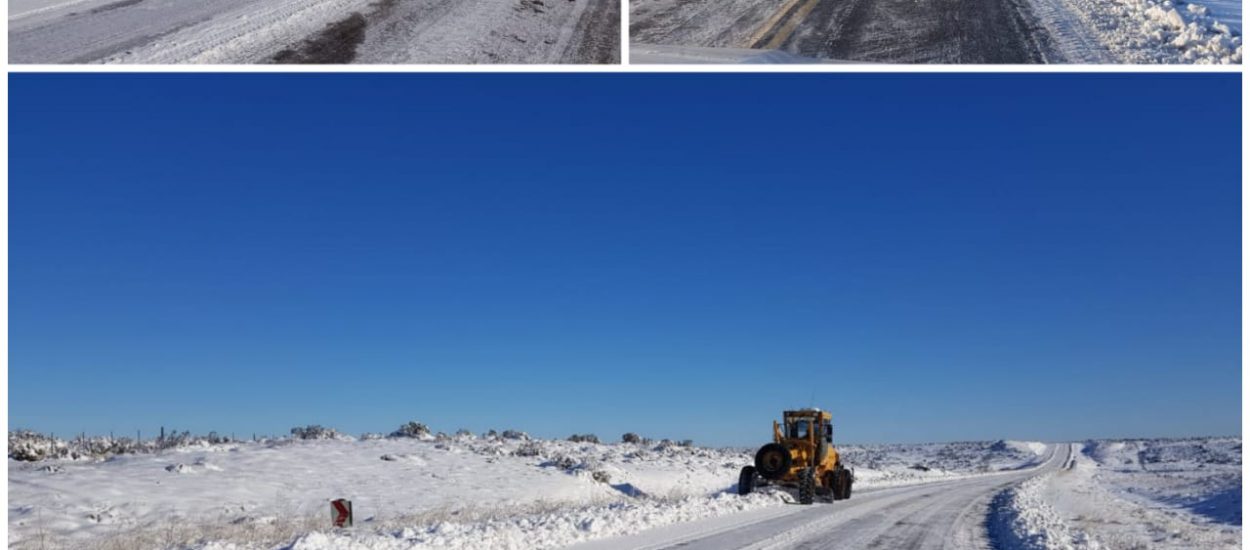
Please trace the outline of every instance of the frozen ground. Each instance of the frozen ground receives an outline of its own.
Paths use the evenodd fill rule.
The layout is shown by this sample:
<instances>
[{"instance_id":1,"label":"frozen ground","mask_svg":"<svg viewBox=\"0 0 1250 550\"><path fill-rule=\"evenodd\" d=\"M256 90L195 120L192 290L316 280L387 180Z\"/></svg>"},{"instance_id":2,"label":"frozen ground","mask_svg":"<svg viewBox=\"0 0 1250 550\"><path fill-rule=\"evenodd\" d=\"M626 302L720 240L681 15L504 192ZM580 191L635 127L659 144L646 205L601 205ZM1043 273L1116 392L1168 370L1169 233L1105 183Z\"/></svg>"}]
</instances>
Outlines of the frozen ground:
<instances>
[{"instance_id":1,"label":"frozen ground","mask_svg":"<svg viewBox=\"0 0 1250 550\"><path fill-rule=\"evenodd\" d=\"M740 466L750 463L753 450L711 449L666 443L602 444L461 435L444 438L316 441L284 440L195 446L150 454L122 455L100 460L9 461L9 530L11 548L130 548L137 547L246 548L552 548L582 541L635 533L650 528L743 513L795 510L784 493L760 492L744 498L732 493ZM1048 448L1037 443L989 442L890 446L848 446L844 450L857 475L856 492L1000 476L1040 464ZM357 522L353 530L328 530L330 498L352 499Z\"/></svg>"},{"instance_id":2,"label":"frozen ground","mask_svg":"<svg viewBox=\"0 0 1250 550\"><path fill-rule=\"evenodd\" d=\"M12 0L9 9L9 56L12 63L129 63L150 64L191 63L615 63L619 56L619 3L608 0L30 0Z\"/></svg>"},{"instance_id":3,"label":"frozen ground","mask_svg":"<svg viewBox=\"0 0 1250 550\"><path fill-rule=\"evenodd\" d=\"M937 0L919 3L912 0L635 0L630 3L630 40L641 52L638 62L683 62L692 56L707 62L780 62L778 56L714 55L694 49L676 51L672 48L706 48L780 50L807 62L821 60L903 63L1240 63L1242 58L1241 7L1237 0L1202 0L1196 3L1179 0Z\"/></svg>"},{"instance_id":4,"label":"frozen ground","mask_svg":"<svg viewBox=\"0 0 1250 550\"><path fill-rule=\"evenodd\" d=\"M999 547L1011 549L1230 549L1241 548L1241 442L1238 437L1177 440L1092 441L1083 444L1062 469L1029 480L996 500L997 512L1006 524L1002 538L1010 542Z\"/></svg>"}]
</instances>

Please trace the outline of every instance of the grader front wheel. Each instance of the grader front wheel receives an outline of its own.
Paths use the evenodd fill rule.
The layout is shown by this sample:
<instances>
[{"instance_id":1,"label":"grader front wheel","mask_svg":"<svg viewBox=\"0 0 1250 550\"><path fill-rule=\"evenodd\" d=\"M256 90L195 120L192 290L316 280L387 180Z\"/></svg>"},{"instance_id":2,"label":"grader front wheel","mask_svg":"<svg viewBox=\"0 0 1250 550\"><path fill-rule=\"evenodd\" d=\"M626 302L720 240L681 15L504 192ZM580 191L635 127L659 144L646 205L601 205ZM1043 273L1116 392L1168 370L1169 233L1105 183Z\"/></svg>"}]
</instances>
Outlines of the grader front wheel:
<instances>
[{"instance_id":1,"label":"grader front wheel","mask_svg":"<svg viewBox=\"0 0 1250 550\"><path fill-rule=\"evenodd\" d=\"M813 503L816 486L815 475L812 468L805 468L800 476L799 489L799 500L800 504L808 505Z\"/></svg>"}]
</instances>

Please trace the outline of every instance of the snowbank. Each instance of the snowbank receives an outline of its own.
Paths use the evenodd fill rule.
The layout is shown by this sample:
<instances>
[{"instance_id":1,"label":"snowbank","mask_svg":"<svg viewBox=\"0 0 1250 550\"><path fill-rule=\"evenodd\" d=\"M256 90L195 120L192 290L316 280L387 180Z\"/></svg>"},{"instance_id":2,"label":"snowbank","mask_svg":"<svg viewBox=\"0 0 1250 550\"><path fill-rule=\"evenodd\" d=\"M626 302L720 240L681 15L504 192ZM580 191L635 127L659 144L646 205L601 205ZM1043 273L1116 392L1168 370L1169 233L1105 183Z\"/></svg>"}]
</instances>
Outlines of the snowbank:
<instances>
[{"instance_id":1,"label":"snowbank","mask_svg":"<svg viewBox=\"0 0 1250 550\"><path fill-rule=\"evenodd\" d=\"M456 522L439 522L418 528L408 527L383 533L316 532L301 536L290 546L291 550L327 550L353 548L376 550L427 548L474 549L486 547L500 549L534 549L557 548L596 538L625 535L660 526L695 520L784 503L783 497L776 493L758 493L743 497L723 492L707 497L689 497L673 500L633 500L593 506L575 507L480 521Z\"/></svg>"},{"instance_id":2,"label":"snowbank","mask_svg":"<svg viewBox=\"0 0 1250 550\"><path fill-rule=\"evenodd\" d=\"M1109 441L1085 442L1061 470L1031 479L1004 494L1011 510L996 512L1010 523L1021 548L1080 549L1150 548L1163 550L1200 548L1213 549L1240 549L1241 464L1239 439L1218 438L1210 439Z\"/></svg>"},{"instance_id":3,"label":"snowbank","mask_svg":"<svg viewBox=\"0 0 1250 550\"><path fill-rule=\"evenodd\" d=\"M1191 3L1180 0L1032 0L1035 12L1064 48L1069 57L1077 60L1098 62L1113 61L1124 63L1181 63L1218 64L1241 63L1243 46L1240 28L1240 5L1234 6L1227 0L1215 0L1213 10L1205 3ZM1093 34L1115 59L1109 60L1090 55L1090 51L1097 47L1080 37L1087 33ZM1071 14L1075 15L1079 22L1072 20Z\"/></svg>"}]
</instances>

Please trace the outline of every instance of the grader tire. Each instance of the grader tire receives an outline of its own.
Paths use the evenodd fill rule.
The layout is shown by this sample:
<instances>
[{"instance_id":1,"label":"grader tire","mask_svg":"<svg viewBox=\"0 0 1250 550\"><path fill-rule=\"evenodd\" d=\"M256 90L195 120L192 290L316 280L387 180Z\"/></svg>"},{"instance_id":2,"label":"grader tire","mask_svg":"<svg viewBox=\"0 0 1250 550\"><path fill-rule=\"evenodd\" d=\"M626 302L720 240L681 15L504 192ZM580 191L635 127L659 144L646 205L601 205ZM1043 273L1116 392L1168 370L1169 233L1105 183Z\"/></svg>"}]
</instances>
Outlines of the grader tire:
<instances>
[{"instance_id":1,"label":"grader tire","mask_svg":"<svg viewBox=\"0 0 1250 550\"><path fill-rule=\"evenodd\" d=\"M754 464L756 472L765 479L774 480L780 479L789 472L792 465L792 458L789 450L782 445L775 443L770 443L760 448L755 457Z\"/></svg>"},{"instance_id":2,"label":"grader tire","mask_svg":"<svg viewBox=\"0 0 1250 550\"><path fill-rule=\"evenodd\" d=\"M756 478L755 468L751 466L745 466L741 469L738 487L738 495L747 495L754 491Z\"/></svg>"},{"instance_id":3,"label":"grader tire","mask_svg":"<svg viewBox=\"0 0 1250 550\"><path fill-rule=\"evenodd\" d=\"M816 485L814 472L812 468L805 468L800 476L798 497L800 504L808 505L813 504Z\"/></svg>"},{"instance_id":4,"label":"grader tire","mask_svg":"<svg viewBox=\"0 0 1250 550\"><path fill-rule=\"evenodd\" d=\"M834 500L844 500L850 498L852 480L850 472L840 468L835 471L834 496Z\"/></svg>"},{"instance_id":5,"label":"grader tire","mask_svg":"<svg viewBox=\"0 0 1250 550\"><path fill-rule=\"evenodd\" d=\"M834 471L827 471L823 477L825 490L824 494L828 502L832 502L837 498L838 490L837 482L839 478Z\"/></svg>"}]
</instances>

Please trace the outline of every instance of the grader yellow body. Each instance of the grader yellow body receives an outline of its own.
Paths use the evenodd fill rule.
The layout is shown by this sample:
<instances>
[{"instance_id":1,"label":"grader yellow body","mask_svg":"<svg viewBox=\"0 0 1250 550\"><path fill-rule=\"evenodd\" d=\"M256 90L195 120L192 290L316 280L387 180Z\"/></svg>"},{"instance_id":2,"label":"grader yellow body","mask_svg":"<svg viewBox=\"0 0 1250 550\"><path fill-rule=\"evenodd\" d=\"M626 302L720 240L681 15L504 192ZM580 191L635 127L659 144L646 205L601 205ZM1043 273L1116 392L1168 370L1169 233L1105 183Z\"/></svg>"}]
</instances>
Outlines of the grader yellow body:
<instances>
[{"instance_id":1,"label":"grader yellow body","mask_svg":"<svg viewBox=\"0 0 1250 550\"><path fill-rule=\"evenodd\" d=\"M838 452L832 444L832 415L826 411L810 408L783 412L783 422L773 422L773 442L762 446L755 455L754 465L742 467L738 488L739 495L749 494L758 486L773 484L797 490L799 503L811 504L818 493L830 501L850 498L854 479L853 471L845 467Z\"/></svg>"}]
</instances>

